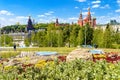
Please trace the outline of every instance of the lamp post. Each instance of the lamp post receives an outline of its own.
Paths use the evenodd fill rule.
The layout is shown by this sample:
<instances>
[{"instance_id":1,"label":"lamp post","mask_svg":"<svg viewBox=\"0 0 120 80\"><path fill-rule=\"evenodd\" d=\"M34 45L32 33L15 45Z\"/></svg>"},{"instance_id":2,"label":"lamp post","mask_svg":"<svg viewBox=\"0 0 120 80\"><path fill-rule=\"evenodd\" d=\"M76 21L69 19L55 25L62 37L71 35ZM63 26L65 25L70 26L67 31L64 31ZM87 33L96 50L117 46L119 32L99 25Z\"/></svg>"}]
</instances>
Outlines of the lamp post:
<instances>
[{"instance_id":1,"label":"lamp post","mask_svg":"<svg viewBox=\"0 0 120 80\"><path fill-rule=\"evenodd\" d=\"M85 42L84 43L86 48L86 24L85 26L85 32L84 30L85 34Z\"/></svg>"},{"instance_id":2,"label":"lamp post","mask_svg":"<svg viewBox=\"0 0 120 80\"><path fill-rule=\"evenodd\" d=\"M1 23L0 25L0 48L1 46Z\"/></svg>"},{"instance_id":3,"label":"lamp post","mask_svg":"<svg viewBox=\"0 0 120 80\"><path fill-rule=\"evenodd\" d=\"M4 48L6 43L5 40L5 34L6 32L4 30Z\"/></svg>"}]
</instances>

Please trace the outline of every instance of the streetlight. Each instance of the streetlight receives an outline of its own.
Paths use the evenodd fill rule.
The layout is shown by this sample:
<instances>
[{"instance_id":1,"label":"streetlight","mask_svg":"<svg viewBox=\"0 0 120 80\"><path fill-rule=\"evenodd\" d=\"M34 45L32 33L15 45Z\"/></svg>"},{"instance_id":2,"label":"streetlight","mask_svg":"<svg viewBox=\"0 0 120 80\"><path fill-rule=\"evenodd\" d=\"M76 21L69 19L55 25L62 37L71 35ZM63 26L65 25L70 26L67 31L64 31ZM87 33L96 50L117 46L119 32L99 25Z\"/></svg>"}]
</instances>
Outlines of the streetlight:
<instances>
[{"instance_id":1,"label":"streetlight","mask_svg":"<svg viewBox=\"0 0 120 80\"><path fill-rule=\"evenodd\" d=\"M4 31L4 48L6 43L5 40L5 35L6 31Z\"/></svg>"},{"instance_id":2,"label":"streetlight","mask_svg":"<svg viewBox=\"0 0 120 80\"><path fill-rule=\"evenodd\" d=\"M1 38L1 23L0 25L0 40ZM1 46L1 39L0 41L0 48Z\"/></svg>"},{"instance_id":3,"label":"streetlight","mask_svg":"<svg viewBox=\"0 0 120 80\"><path fill-rule=\"evenodd\" d=\"M85 34L85 42L84 43L86 48L86 24L85 26L85 32L84 30Z\"/></svg>"}]
</instances>

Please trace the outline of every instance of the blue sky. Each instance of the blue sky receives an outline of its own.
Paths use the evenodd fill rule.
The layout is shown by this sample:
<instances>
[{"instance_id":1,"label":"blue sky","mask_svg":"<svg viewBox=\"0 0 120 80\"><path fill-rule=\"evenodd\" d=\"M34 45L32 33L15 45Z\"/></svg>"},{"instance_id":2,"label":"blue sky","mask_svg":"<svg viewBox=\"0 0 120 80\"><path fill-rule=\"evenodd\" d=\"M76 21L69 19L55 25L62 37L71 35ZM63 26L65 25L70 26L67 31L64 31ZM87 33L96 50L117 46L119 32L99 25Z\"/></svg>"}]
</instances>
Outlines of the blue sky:
<instances>
[{"instance_id":1,"label":"blue sky","mask_svg":"<svg viewBox=\"0 0 120 80\"><path fill-rule=\"evenodd\" d=\"M91 12L92 16L97 18L97 23L99 24L103 24L107 23L112 19L116 19L119 23L120 21L120 0L0 0L0 23L2 26L16 24L18 22L22 24L27 24L27 20L29 15L32 16L32 19L35 19L35 22L40 23L46 23L55 21L56 18L58 18L60 23L64 22L68 22L69 23L73 22L77 22L81 9L84 17L85 17L87 13L87 8L89 7L91 8Z\"/></svg>"}]
</instances>

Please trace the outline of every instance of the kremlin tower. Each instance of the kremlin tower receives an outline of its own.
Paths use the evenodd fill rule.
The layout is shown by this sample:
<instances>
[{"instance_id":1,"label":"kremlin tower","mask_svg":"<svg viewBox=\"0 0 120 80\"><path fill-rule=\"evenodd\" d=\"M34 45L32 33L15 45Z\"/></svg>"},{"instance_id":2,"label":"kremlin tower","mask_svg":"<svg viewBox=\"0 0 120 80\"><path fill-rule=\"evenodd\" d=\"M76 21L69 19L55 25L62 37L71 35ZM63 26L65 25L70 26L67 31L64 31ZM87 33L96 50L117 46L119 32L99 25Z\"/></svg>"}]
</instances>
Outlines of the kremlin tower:
<instances>
[{"instance_id":1,"label":"kremlin tower","mask_svg":"<svg viewBox=\"0 0 120 80\"><path fill-rule=\"evenodd\" d=\"M29 17L27 27L27 31L34 30L33 24L30 16Z\"/></svg>"},{"instance_id":2,"label":"kremlin tower","mask_svg":"<svg viewBox=\"0 0 120 80\"><path fill-rule=\"evenodd\" d=\"M55 26L59 26L59 22L57 17L55 24Z\"/></svg>"},{"instance_id":3,"label":"kremlin tower","mask_svg":"<svg viewBox=\"0 0 120 80\"><path fill-rule=\"evenodd\" d=\"M88 23L91 27L95 27L96 25L96 18L91 18L90 8L88 8L88 13L86 18L84 20L82 16L82 11L80 12L80 16L78 21L78 25L83 26Z\"/></svg>"}]
</instances>

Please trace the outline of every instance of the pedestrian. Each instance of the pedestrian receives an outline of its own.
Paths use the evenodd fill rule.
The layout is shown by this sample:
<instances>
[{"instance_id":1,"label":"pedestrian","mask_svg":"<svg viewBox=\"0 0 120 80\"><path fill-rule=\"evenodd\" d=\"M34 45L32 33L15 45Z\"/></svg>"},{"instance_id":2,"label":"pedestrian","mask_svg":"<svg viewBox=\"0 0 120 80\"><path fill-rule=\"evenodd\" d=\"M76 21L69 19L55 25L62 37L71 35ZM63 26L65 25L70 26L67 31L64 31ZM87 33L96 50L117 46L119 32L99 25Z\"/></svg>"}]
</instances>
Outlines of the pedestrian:
<instances>
[{"instance_id":1,"label":"pedestrian","mask_svg":"<svg viewBox=\"0 0 120 80\"><path fill-rule=\"evenodd\" d=\"M14 44L13 49L14 47L14 51L16 51L16 44Z\"/></svg>"}]
</instances>

